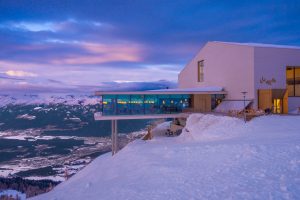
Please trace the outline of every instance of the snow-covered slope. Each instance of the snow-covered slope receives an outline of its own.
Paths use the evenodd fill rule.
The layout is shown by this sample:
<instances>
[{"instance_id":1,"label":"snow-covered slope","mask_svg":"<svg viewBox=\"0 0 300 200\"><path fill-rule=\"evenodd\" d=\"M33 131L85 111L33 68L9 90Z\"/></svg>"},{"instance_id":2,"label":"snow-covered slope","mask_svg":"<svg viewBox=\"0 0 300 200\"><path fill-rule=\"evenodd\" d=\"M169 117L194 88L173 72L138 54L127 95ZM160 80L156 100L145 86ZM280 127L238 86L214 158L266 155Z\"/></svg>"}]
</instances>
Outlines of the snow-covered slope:
<instances>
[{"instance_id":1,"label":"snow-covered slope","mask_svg":"<svg viewBox=\"0 0 300 200\"><path fill-rule=\"evenodd\" d=\"M0 107L5 106L10 104L15 105L26 104L24 105L45 104L56 104L75 105L94 105L100 102L100 97L90 95L80 94L54 94L50 93L28 94L24 94L16 93L14 94L0 94Z\"/></svg>"},{"instance_id":2,"label":"snow-covered slope","mask_svg":"<svg viewBox=\"0 0 300 200\"><path fill-rule=\"evenodd\" d=\"M176 199L180 200L191 199L300 199L300 116L267 116L254 119L245 125L243 121L233 118L219 116L195 114L190 116L182 136L176 137L155 137L150 141L144 141L140 140L134 141L113 157L109 153L99 157L89 165L69 180L59 185L50 192L33 199L45 199L58 200L71 199L75 200L84 199ZM168 125L164 123L155 130L156 135L161 135L162 130Z\"/></svg>"}]
</instances>

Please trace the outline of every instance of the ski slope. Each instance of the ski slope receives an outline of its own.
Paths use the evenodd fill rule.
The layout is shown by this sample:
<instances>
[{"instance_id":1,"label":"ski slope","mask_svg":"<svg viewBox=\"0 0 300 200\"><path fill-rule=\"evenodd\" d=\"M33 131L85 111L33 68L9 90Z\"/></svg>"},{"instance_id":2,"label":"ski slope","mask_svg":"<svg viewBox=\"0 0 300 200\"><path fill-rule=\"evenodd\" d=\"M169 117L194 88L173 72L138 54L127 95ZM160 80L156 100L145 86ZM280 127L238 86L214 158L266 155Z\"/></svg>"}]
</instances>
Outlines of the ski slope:
<instances>
[{"instance_id":1,"label":"ski slope","mask_svg":"<svg viewBox=\"0 0 300 200\"><path fill-rule=\"evenodd\" d=\"M59 185L50 192L33 198L35 200L43 199L56 200L68 200L95 199L108 200L121 199L140 200L144 199L157 200L171 199L175 200L198 199L300 199L300 116L265 116L257 118L245 124L242 120L230 117L198 114L193 114L188 119L187 124L182 134L178 137L164 137L163 132L169 123L163 123L154 130L155 136L153 140L149 141L136 140L128 145L113 157L109 153L99 157L73 177Z\"/></svg>"}]
</instances>

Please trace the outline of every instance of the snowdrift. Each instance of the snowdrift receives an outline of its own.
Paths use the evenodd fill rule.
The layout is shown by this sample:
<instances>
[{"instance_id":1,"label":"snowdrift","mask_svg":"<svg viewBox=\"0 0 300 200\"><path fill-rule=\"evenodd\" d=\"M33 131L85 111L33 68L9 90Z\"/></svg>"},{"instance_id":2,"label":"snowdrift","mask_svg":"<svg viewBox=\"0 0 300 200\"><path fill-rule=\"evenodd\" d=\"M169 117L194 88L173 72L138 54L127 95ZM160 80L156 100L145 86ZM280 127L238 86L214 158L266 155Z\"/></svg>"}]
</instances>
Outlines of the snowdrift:
<instances>
[{"instance_id":1,"label":"snowdrift","mask_svg":"<svg viewBox=\"0 0 300 200\"><path fill-rule=\"evenodd\" d=\"M188 117L186 126L183 130L182 134L180 135L181 139L190 139L200 141L206 141L210 140L223 139L232 137L237 134L241 129L244 123L241 119L225 116L218 116L210 114L193 114Z\"/></svg>"}]
</instances>

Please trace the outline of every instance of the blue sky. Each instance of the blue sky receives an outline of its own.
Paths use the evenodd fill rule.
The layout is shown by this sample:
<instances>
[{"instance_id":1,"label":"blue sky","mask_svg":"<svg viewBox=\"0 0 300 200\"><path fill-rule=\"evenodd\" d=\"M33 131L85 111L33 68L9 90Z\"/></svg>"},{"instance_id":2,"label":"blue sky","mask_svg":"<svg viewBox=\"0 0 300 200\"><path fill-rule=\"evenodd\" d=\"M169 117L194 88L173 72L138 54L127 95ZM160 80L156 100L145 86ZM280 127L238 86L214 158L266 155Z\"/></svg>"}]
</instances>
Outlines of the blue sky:
<instances>
[{"instance_id":1,"label":"blue sky","mask_svg":"<svg viewBox=\"0 0 300 200\"><path fill-rule=\"evenodd\" d=\"M8 90L13 89L21 90L31 88L42 90L46 88L65 88L69 89L103 87L108 88L123 85L140 85L144 87L144 82L152 82L159 85L174 85L177 80L177 74L207 41L251 42L293 45L300 45L300 1L231 1L191 0L187 1L165 0L122 0L118 1L112 0L107 1L101 0L67 0L34 0L0 0L0 88Z\"/></svg>"}]
</instances>

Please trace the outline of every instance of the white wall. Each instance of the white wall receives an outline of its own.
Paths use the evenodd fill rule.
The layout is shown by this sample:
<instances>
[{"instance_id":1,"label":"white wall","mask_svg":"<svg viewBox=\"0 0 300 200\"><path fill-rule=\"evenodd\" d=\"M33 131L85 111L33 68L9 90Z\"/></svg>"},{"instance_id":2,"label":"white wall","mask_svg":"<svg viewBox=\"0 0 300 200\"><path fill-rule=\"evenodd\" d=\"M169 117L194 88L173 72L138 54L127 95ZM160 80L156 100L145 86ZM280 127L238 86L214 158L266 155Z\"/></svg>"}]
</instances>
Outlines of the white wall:
<instances>
[{"instance_id":1,"label":"white wall","mask_svg":"<svg viewBox=\"0 0 300 200\"><path fill-rule=\"evenodd\" d=\"M292 111L293 111L300 107L300 97L290 97L288 98L289 112Z\"/></svg>"},{"instance_id":2,"label":"white wall","mask_svg":"<svg viewBox=\"0 0 300 200\"><path fill-rule=\"evenodd\" d=\"M255 92L259 89L286 89L286 66L300 66L300 49L277 48L263 47L255 47L254 52L254 72ZM300 98L291 97L289 100L289 110L295 108L296 105L300 106ZM263 77L268 80L271 80L272 78L276 79L276 83L272 83L271 86L264 83L262 85L259 80ZM257 100L254 104L257 105ZM257 92L255 94L257 97Z\"/></svg>"},{"instance_id":3,"label":"white wall","mask_svg":"<svg viewBox=\"0 0 300 200\"><path fill-rule=\"evenodd\" d=\"M201 50L186 66L179 75L178 80L180 88L189 88L213 86L218 86L223 87L228 93L226 99L236 100L237 99L242 99L241 91L248 91L247 98L252 100L255 96L254 85L254 47L217 42L208 42ZM197 82L197 62L204 59L204 82Z\"/></svg>"}]
</instances>

